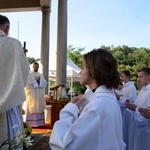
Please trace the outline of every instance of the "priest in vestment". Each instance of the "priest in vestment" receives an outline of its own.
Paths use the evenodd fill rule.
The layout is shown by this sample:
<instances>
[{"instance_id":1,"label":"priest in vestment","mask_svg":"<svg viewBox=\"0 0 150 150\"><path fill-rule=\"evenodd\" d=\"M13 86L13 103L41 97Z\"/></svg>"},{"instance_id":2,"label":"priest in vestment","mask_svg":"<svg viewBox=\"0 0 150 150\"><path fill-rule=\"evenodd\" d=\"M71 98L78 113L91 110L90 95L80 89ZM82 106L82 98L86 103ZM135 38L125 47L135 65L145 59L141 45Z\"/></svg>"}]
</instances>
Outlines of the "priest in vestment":
<instances>
[{"instance_id":1,"label":"priest in vestment","mask_svg":"<svg viewBox=\"0 0 150 150\"><path fill-rule=\"evenodd\" d=\"M26 98L25 97L24 87L25 87L27 82L29 71L29 64L27 60L23 51L23 48L20 42L17 40L8 36L10 25L9 19L7 17L0 15L0 144L6 140L7 139L12 140L14 137L15 132L12 127L16 124L21 133L23 132L23 123L21 107L22 104ZM21 150L24 148L19 148L19 150ZM6 149L8 148L3 148Z\"/></svg>"},{"instance_id":2,"label":"priest in vestment","mask_svg":"<svg viewBox=\"0 0 150 150\"><path fill-rule=\"evenodd\" d=\"M26 95L26 100L23 107L24 107L25 113L25 117L24 117L26 122L32 127L44 126L45 124L44 112L46 104L44 97L45 89L46 85L47 87L47 82L42 74L38 72L39 66L39 64L38 63L34 63L33 66L33 71L30 72L29 75L27 84L25 89Z\"/></svg>"}]
</instances>

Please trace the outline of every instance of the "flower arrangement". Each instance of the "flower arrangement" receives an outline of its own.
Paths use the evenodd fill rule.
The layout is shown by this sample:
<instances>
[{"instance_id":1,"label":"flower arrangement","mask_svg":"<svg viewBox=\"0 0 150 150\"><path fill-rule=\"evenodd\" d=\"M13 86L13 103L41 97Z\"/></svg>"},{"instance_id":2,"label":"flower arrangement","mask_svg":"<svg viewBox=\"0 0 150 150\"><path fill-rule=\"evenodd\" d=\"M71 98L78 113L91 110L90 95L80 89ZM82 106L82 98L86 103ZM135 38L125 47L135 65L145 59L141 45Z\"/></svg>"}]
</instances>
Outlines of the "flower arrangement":
<instances>
[{"instance_id":1,"label":"flower arrangement","mask_svg":"<svg viewBox=\"0 0 150 150\"><path fill-rule=\"evenodd\" d=\"M10 150L14 150L16 149L25 146L23 147L28 147L32 145L33 140L31 138L31 134L32 128L26 123L24 123L24 130L22 134L18 129L18 125L15 125L11 128L13 128L15 134L13 138L14 139L8 140L10 139L5 140L4 142L0 144L0 150L2 150L4 146L5 147L8 147L6 148L5 149Z\"/></svg>"},{"instance_id":2,"label":"flower arrangement","mask_svg":"<svg viewBox=\"0 0 150 150\"><path fill-rule=\"evenodd\" d=\"M51 100L50 96L47 94L45 94L44 97L45 101L47 105L50 104Z\"/></svg>"}]
</instances>

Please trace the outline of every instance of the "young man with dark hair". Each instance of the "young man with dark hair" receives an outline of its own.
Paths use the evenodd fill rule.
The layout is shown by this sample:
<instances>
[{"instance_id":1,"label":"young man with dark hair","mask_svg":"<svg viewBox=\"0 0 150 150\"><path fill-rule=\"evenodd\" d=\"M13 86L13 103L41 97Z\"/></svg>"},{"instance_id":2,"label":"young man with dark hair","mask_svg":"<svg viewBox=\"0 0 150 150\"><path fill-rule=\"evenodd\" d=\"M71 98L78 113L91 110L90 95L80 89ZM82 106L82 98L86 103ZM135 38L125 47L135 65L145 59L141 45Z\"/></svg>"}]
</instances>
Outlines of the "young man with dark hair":
<instances>
[{"instance_id":1,"label":"young man with dark hair","mask_svg":"<svg viewBox=\"0 0 150 150\"><path fill-rule=\"evenodd\" d=\"M129 145L130 149L128 150L149 150L150 148L150 126L150 110L149 112L150 106L150 68L148 67L141 67L137 72L138 75L137 80L137 81L141 88L142 87L138 95L136 100L135 100L134 104L130 103L127 102L126 105L128 109L132 110L131 121L132 126L130 126L131 130L130 135L130 140L131 138Z\"/></svg>"}]
</instances>

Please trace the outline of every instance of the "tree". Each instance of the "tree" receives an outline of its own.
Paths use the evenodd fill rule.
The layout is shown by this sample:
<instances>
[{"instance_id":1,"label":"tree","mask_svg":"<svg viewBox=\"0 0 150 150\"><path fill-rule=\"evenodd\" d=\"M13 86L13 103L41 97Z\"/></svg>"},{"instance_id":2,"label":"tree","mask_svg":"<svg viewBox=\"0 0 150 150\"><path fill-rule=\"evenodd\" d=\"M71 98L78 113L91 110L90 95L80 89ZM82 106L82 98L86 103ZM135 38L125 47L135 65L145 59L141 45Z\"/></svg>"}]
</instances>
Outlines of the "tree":
<instances>
[{"instance_id":1,"label":"tree","mask_svg":"<svg viewBox=\"0 0 150 150\"><path fill-rule=\"evenodd\" d=\"M40 60L39 58L27 57L29 64L31 64Z\"/></svg>"},{"instance_id":2,"label":"tree","mask_svg":"<svg viewBox=\"0 0 150 150\"><path fill-rule=\"evenodd\" d=\"M109 46L106 47L105 45L101 45L100 48L108 51L111 51L111 48L113 48L113 44L111 47Z\"/></svg>"},{"instance_id":3,"label":"tree","mask_svg":"<svg viewBox=\"0 0 150 150\"><path fill-rule=\"evenodd\" d=\"M129 47L125 45L114 47L113 45L111 46L106 46L102 45L100 48L107 50L112 53L117 60L118 62L118 70L119 72L123 70L129 70L131 74L131 80L135 82L136 85L137 83L137 69L138 69L144 66L150 66L150 49L142 47L140 48L133 47Z\"/></svg>"},{"instance_id":4,"label":"tree","mask_svg":"<svg viewBox=\"0 0 150 150\"><path fill-rule=\"evenodd\" d=\"M81 67L82 65L82 60L83 54L82 54L85 49L86 48L76 48L72 46L74 45L69 45L67 49L67 58L72 60L77 66ZM74 82L73 86L74 84L73 88L76 92L79 91L81 91L83 94L85 90L85 87L79 84L81 83L77 82Z\"/></svg>"},{"instance_id":5,"label":"tree","mask_svg":"<svg viewBox=\"0 0 150 150\"><path fill-rule=\"evenodd\" d=\"M150 49L145 48L143 47L139 48L133 47L129 47L124 45L122 46L115 47L112 49L112 53L116 58L118 62L118 65L119 71L124 70L129 70L131 74L131 81L132 79L137 86L137 69L138 69L144 66L149 66L150 64L150 58L149 60L150 54Z\"/></svg>"},{"instance_id":6,"label":"tree","mask_svg":"<svg viewBox=\"0 0 150 150\"><path fill-rule=\"evenodd\" d=\"M86 49L84 48L79 48L81 47L77 48L73 47L73 45L69 45L67 49L67 58L71 59L76 65L80 67L82 64L82 56L83 58L82 52Z\"/></svg>"}]
</instances>

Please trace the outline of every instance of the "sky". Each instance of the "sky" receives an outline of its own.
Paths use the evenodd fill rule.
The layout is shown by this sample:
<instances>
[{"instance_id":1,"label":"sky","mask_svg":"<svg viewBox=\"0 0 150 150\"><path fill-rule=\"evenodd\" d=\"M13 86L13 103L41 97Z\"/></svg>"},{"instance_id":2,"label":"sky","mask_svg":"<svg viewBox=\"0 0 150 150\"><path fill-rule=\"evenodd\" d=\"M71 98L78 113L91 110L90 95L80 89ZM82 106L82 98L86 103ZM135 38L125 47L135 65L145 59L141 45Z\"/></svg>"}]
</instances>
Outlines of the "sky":
<instances>
[{"instance_id":1,"label":"sky","mask_svg":"<svg viewBox=\"0 0 150 150\"><path fill-rule=\"evenodd\" d=\"M150 0L68 0L68 13L67 36L67 45L72 45L76 48L85 48L84 53L90 51L94 48L98 48L103 45L108 46L119 46L126 45L130 47L143 47L150 48ZM40 58L41 46L41 29L42 11L31 11L29 12L16 12L0 13L1 14L6 16L9 18L11 25L10 32L10 36L20 40L21 43L26 42L26 47L28 50L27 56L29 57ZM50 42L49 40L50 55L57 51L57 20L58 4L58 0L51 0L52 4L51 8L50 21Z\"/></svg>"}]
</instances>

